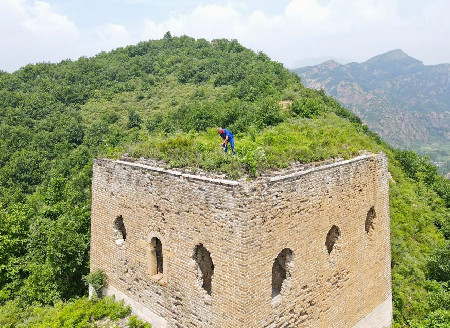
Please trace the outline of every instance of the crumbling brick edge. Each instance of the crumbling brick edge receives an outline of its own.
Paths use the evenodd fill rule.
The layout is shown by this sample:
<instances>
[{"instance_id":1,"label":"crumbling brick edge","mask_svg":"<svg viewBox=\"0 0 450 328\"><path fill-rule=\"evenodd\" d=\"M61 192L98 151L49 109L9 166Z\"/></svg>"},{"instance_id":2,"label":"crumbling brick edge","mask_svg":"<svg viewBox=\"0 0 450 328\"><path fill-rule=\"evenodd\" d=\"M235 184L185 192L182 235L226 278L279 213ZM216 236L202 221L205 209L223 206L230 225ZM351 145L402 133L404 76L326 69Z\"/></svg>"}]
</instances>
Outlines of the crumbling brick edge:
<instances>
[{"instance_id":1,"label":"crumbling brick edge","mask_svg":"<svg viewBox=\"0 0 450 328\"><path fill-rule=\"evenodd\" d=\"M212 178L199 175L183 173L179 171L153 166L145 164L121 160L117 160L114 162L121 164L137 167L148 170L163 173L170 175L188 179L196 180L218 184L233 186L241 185L239 181L224 179ZM306 175L310 173L329 169L335 167L342 166L351 163L360 161L375 156L372 154L365 154L346 160L344 160L329 164L321 165L312 167L305 170L301 170L293 173L276 175L267 179L269 182L274 183L289 179L295 179L301 176Z\"/></svg>"}]
</instances>

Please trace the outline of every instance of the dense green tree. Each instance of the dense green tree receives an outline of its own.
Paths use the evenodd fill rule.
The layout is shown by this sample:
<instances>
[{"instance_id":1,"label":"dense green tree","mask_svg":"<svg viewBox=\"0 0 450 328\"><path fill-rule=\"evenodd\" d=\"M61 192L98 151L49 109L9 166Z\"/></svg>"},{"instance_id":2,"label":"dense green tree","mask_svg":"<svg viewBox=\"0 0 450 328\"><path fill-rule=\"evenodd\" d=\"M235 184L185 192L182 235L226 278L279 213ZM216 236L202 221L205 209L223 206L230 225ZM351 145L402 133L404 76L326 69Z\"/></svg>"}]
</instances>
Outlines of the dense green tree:
<instances>
[{"instance_id":1,"label":"dense green tree","mask_svg":"<svg viewBox=\"0 0 450 328\"><path fill-rule=\"evenodd\" d=\"M136 127L140 128L140 127L142 123L142 119L138 113L134 110L130 110L128 113L128 120L127 127L130 129Z\"/></svg>"},{"instance_id":2,"label":"dense green tree","mask_svg":"<svg viewBox=\"0 0 450 328\"><path fill-rule=\"evenodd\" d=\"M429 262L429 271L430 277L438 281L446 282L450 282L450 240L447 240L446 244L441 247L436 249Z\"/></svg>"}]
</instances>

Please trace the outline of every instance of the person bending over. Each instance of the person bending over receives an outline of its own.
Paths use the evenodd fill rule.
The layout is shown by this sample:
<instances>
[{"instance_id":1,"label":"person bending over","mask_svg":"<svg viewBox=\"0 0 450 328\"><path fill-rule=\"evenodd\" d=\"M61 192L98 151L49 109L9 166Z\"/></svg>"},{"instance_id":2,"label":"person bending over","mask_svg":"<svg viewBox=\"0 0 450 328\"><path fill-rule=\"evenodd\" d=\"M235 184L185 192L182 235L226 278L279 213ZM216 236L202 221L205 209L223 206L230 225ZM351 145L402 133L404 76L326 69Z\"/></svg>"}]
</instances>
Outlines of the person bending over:
<instances>
[{"instance_id":1,"label":"person bending over","mask_svg":"<svg viewBox=\"0 0 450 328\"><path fill-rule=\"evenodd\" d=\"M230 144L232 151L233 155L237 154L235 152L234 137L232 133L227 129L217 128L217 130L221 137L223 141L222 143L222 147L223 147L225 152L227 153L228 147L228 143Z\"/></svg>"}]
</instances>

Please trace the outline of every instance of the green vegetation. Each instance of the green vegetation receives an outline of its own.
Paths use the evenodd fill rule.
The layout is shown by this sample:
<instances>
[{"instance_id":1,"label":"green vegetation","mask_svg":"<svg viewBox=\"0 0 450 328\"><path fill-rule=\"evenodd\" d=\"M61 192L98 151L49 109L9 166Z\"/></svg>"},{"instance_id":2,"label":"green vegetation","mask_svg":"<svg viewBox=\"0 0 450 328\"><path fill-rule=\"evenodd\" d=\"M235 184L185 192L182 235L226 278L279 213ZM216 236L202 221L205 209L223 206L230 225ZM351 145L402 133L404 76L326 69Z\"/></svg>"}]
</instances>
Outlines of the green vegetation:
<instances>
[{"instance_id":1,"label":"green vegetation","mask_svg":"<svg viewBox=\"0 0 450 328\"><path fill-rule=\"evenodd\" d=\"M108 318L113 322L128 315L130 311L129 307L124 307L122 303L116 302L112 297L106 297L97 300L91 301L86 298L82 298L65 303L59 302L52 307L48 306L30 306L25 309L14 301L10 301L0 308L0 326L4 328L11 328L15 327L26 328L75 328L102 327L97 323L101 319ZM136 327L149 328L143 325L135 325L129 327Z\"/></svg>"},{"instance_id":2,"label":"green vegetation","mask_svg":"<svg viewBox=\"0 0 450 328\"><path fill-rule=\"evenodd\" d=\"M97 295L101 296L101 291L106 285L107 281L107 277L105 273L101 270L99 269L93 272L92 272L86 276L83 277L84 282L88 285L91 285L97 294Z\"/></svg>"},{"instance_id":3,"label":"green vegetation","mask_svg":"<svg viewBox=\"0 0 450 328\"><path fill-rule=\"evenodd\" d=\"M223 172L234 178L247 174L252 177L265 170L285 167L294 161L310 162L317 161L332 157L340 157L349 158L368 146L372 146L376 150L382 150L374 141L361 133L362 128L345 122L334 114L334 112L315 119L288 119L284 122L261 130L254 127L249 129L248 133L241 133L237 135L239 151L236 157L227 156L218 145L218 136L215 128L211 128L204 132L175 133L164 137L157 134L144 134L139 137L139 141L125 147L127 153L134 157L149 157L161 159L175 167L186 166ZM332 125L334 130L329 130Z\"/></svg>"},{"instance_id":4,"label":"green vegetation","mask_svg":"<svg viewBox=\"0 0 450 328\"><path fill-rule=\"evenodd\" d=\"M153 327L149 324L144 322L135 316L132 316L129 318L128 327L133 328L150 328Z\"/></svg>"},{"instance_id":5,"label":"green vegetation","mask_svg":"<svg viewBox=\"0 0 450 328\"><path fill-rule=\"evenodd\" d=\"M21 312L25 313L7 325L14 327L29 317L42 323L52 304L56 311L85 300L63 303L87 293L82 277L88 274L90 211L90 184L93 158L101 156L117 157L125 153L133 157L146 156L162 160L172 167L186 166L225 173L232 178L254 177L267 170L285 167L294 161L311 162L333 157L350 158L365 149L374 152L384 151L388 155L391 176L391 214L393 286L396 327L427 327L449 317L449 271L447 263L450 234L449 211L449 182L438 175L428 160L413 153L394 150L361 124L360 120L322 92L303 88L298 77L261 53L255 54L235 41L217 40L212 44L203 39L197 40L187 37L174 38L167 34L162 40L145 42L88 58L52 64L29 65L14 73L0 75L0 300L1 318L14 317ZM222 153L215 126L228 127L236 136L236 157ZM279 100L293 100L286 109L279 105ZM73 319L62 314L61 326Z\"/></svg>"}]
</instances>

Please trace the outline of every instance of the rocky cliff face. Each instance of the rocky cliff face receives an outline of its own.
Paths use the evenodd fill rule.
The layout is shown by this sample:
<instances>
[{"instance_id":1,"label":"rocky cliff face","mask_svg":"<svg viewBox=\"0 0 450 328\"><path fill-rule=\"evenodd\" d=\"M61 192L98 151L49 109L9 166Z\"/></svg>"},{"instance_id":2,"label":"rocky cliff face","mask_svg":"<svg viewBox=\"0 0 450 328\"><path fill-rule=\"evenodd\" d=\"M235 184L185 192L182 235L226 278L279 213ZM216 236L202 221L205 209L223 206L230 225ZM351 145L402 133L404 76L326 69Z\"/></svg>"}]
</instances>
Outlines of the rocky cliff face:
<instances>
[{"instance_id":1,"label":"rocky cliff face","mask_svg":"<svg viewBox=\"0 0 450 328\"><path fill-rule=\"evenodd\" d=\"M444 64L428 66L406 54L401 50L394 50L374 57L363 63L351 63L342 65L334 61L328 61L318 65L293 70L300 75L304 84L308 87L318 89L324 89L328 94L333 96L345 106L361 117L371 129L378 133L387 141L394 146L414 149L423 154L430 156L440 168L441 173L450 172L450 64Z\"/></svg>"}]
</instances>

